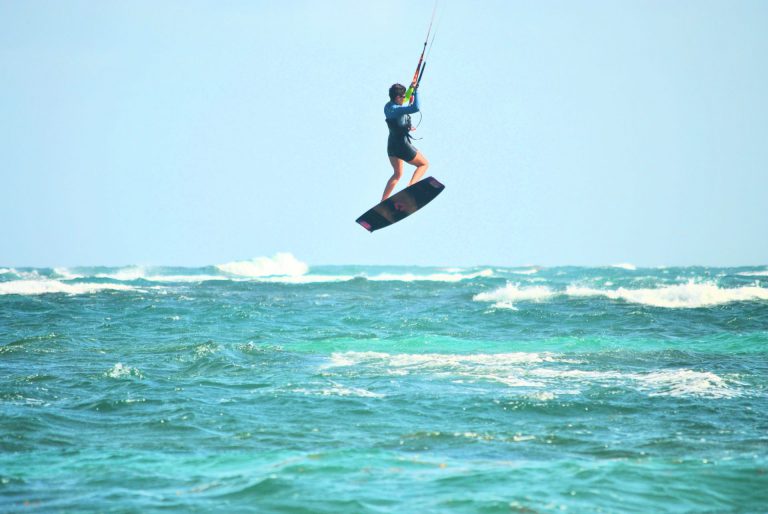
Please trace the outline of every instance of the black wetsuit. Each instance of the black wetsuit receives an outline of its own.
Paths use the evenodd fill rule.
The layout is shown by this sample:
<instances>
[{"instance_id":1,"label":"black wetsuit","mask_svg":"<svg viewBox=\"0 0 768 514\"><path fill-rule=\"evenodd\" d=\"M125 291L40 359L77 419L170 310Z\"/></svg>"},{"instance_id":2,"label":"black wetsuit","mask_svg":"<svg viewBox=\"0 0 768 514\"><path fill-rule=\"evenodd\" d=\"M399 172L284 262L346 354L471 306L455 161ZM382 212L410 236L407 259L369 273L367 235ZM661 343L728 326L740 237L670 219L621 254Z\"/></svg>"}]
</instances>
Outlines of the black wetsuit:
<instances>
[{"instance_id":1,"label":"black wetsuit","mask_svg":"<svg viewBox=\"0 0 768 514\"><path fill-rule=\"evenodd\" d=\"M389 133L387 149L388 156L393 156L403 160L409 162L415 158L418 151L411 143L410 128L411 130L411 121L410 114L414 113L419 111L419 99L417 93L414 91L414 103L409 105L399 105L391 101L384 106L385 120L389 128Z\"/></svg>"}]
</instances>

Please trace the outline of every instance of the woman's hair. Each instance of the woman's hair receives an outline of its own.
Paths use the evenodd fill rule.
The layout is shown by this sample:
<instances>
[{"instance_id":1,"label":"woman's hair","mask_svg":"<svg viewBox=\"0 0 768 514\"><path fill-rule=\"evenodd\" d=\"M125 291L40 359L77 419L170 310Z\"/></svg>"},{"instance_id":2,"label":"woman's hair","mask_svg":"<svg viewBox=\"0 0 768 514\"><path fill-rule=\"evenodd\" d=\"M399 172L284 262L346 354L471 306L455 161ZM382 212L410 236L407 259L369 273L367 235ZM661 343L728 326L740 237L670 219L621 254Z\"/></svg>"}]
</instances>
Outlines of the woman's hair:
<instances>
[{"instance_id":1,"label":"woman's hair","mask_svg":"<svg viewBox=\"0 0 768 514\"><path fill-rule=\"evenodd\" d=\"M397 83L392 85L389 89L389 94L390 100L394 101L397 96L404 95L407 89L402 85Z\"/></svg>"}]
</instances>

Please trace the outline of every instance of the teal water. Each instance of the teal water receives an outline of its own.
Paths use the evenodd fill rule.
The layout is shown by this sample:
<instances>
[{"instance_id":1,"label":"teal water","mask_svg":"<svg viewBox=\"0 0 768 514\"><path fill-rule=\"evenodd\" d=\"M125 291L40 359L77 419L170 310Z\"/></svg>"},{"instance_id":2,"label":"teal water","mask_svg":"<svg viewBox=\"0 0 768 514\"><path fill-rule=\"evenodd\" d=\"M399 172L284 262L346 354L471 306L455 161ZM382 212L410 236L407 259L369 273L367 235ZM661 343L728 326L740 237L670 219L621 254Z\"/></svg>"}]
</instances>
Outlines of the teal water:
<instances>
[{"instance_id":1,"label":"teal water","mask_svg":"<svg viewBox=\"0 0 768 514\"><path fill-rule=\"evenodd\" d=\"M332 266L303 268L288 260L193 268L81 268L59 269L0 268L0 512L618 512L768 512L768 267L635 269L631 266L595 268L435 268Z\"/></svg>"}]
</instances>

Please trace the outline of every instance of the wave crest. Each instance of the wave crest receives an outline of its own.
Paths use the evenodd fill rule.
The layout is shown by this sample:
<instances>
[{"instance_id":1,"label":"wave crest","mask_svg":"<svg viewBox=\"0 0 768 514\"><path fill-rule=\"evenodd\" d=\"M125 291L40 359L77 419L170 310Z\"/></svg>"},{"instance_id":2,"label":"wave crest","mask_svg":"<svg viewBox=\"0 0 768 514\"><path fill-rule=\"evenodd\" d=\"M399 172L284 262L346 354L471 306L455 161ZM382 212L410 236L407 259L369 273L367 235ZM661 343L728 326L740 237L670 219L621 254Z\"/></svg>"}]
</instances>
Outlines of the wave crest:
<instances>
[{"instance_id":1,"label":"wave crest","mask_svg":"<svg viewBox=\"0 0 768 514\"><path fill-rule=\"evenodd\" d=\"M473 301L486 302L495 302L493 306L499 308L515 309L514 304L521 301L540 301L548 299L554 296L555 292L551 289L545 286L534 286L524 287L517 284L508 283L507 285L495 291L480 293L473 297Z\"/></svg>"},{"instance_id":2,"label":"wave crest","mask_svg":"<svg viewBox=\"0 0 768 514\"><path fill-rule=\"evenodd\" d=\"M750 271L740 272L736 274L740 276L757 277L768 277L768 270L759 270L757 271Z\"/></svg>"},{"instance_id":3,"label":"wave crest","mask_svg":"<svg viewBox=\"0 0 768 514\"><path fill-rule=\"evenodd\" d=\"M385 273L383 274L365 277L368 281L398 281L409 282L424 281L447 282L458 282L464 280L482 277L489 277L493 276L493 270L488 269L472 273L462 273L447 269L445 273L434 273L423 275L419 275L410 273L400 274Z\"/></svg>"},{"instance_id":4,"label":"wave crest","mask_svg":"<svg viewBox=\"0 0 768 514\"><path fill-rule=\"evenodd\" d=\"M19 280L4 282L0 282L0 295L35 295L56 293L60 293L72 295L96 293L107 290L124 291L129 291L136 290L135 287L122 284L90 283L84 283L68 284L57 280L43 279L37 280Z\"/></svg>"},{"instance_id":5,"label":"wave crest","mask_svg":"<svg viewBox=\"0 0 768 514\"><path fill-rule=\"evenodd\" d=\"M721 288L717 284L709 282L701 283L692 280L684 284L671 285L652 289L628 289L621 287L614 290L606 290L575 286L567 286L566 295L579 297L602 296L616 300L623 300L628 302L663 308L692 308L709 307L734 302L756 300L768 300L768 289L755 286L748 286L736 288Z\"/></svg>"},{"instance_id":6,"label":"wave crest","mask_svg":"<svg viewBox=\"0 0 768 514\"><path fill-rule=\"evenodd\" d=\"M267 257L257 257L251 260L243 261L238 261L217 265L216 268L226 273L244 277L299 276L306 274L309 269L307 264L298 260L291 253L278 253L271 258Z\"/></svg>"}]
</instances>

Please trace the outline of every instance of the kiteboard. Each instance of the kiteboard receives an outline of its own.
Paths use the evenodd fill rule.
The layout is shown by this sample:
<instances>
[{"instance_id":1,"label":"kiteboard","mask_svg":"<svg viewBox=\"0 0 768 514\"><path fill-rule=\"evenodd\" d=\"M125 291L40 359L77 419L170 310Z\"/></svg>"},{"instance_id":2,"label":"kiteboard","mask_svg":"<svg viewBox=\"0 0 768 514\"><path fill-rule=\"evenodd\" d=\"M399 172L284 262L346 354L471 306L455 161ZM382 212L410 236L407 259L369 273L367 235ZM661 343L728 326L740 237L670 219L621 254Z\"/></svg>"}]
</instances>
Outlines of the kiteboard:
<instances>
[{"instance_id":1,"label":"kiteboard","mask_svg":"<svg viewBox=\"0 0 768 514\"><path fill-rule=\"evenodd\" d=\"M355 221L370 232L389 226L409 216L423 207L441 193L445 186L433 177L427 177L391 196L366 212Z\"/></svg>"}]
</instances>

